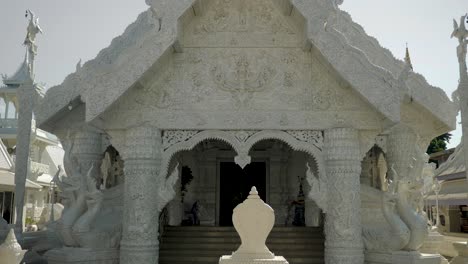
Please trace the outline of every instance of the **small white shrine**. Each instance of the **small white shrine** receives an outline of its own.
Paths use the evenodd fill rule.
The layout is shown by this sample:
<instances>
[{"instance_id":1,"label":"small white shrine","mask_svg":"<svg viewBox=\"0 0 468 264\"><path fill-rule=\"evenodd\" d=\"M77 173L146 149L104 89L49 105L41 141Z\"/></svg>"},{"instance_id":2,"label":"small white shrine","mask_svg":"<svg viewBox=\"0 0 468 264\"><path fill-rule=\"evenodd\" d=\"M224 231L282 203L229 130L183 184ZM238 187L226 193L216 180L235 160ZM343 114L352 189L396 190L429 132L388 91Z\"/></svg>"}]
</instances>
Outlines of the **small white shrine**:
<instances>
[{"instance_id":1,"label":"small white shrine","mask_svg":"<svg viewBox=\"0 0 468 264\"><path fill-rule=\"evenodd\" d=\"M234 226L241 239L241 244L237 251L233 252L232 255L222 256L218 264L289 264L283 256L275 256L275 254L271 252L265 244L266 240L274 225L275 221L274 210L268 205L263 202L258 194L256 187L252 187L246 200L238 205L234 209L232 217Z\"/></svg>"},{"instance_id":2,"label":"small white shrine","mask_svg":"<svg viewBox=\"0 0 468 264\"><path fill-rule=\"evenodd\" d=\"M325 239L322 247L317 249L327 264L399 263L441 263L439 254L422 254L418 251L428 236L427 218L422 209L422 173L428 159L425 151L431 139L454 128L457 108L441 89L432 86L419 74L413 72L408 50L405 61L398 60L340 9L338 0L147 0L148 8L118 37L94 59L80 66L59 85L48 90L45 96L37 99L35 113L38 127L58 135L65 148L65 169L69 178L59 180L58 184L67 203L61 219L56 223L54 231L62 246L46 252L49 263L106 263L139 264L170 263L162 234L166 225L178 226L187 224L216 227L231 226L232 209L246 198L251 186L256 185L259 196L275 210L275 226L302 225L323 228Z\"/></svg>"}]
</instances>

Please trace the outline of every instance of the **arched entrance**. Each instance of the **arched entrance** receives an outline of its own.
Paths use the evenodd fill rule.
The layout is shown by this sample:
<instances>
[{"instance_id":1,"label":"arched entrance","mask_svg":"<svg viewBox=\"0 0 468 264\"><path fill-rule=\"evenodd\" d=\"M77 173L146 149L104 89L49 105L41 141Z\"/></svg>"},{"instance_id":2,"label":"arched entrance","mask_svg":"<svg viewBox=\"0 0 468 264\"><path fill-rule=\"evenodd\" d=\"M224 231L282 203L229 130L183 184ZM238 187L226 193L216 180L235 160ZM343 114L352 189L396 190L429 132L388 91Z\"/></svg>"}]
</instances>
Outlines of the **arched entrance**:
<instances>
[{"instance_id":1,"label":"arched entrance","mask_svg":"<svg viewBox=\"0 0 468 264\"><path fill-rule=\"evenodd\" d=\"M298 199L302 199L299 204L308 209L303 222L310 226L316 226L320 224L320 210L308 195L311 189L307 179L307 163L311 168L314 177L324 176L321 160L321 134L314 131L305 132L265 131L169 131L166 140L162 168L172 168L176 162L191 169L193 180L186 186L182 186L180 181L176 183L175 189L177 194L174 199L177 206L174 206L174 201L170 203L169 218L179 215L180 219L176 221L169 221L171 225L189 224L197 224L209 226L231 226L232 209L245 199L251 187L255 185L260 192L262 199L274 208L276 216L276 226L291 225L294 220L294 211L298 204ZM199 222L189 221L196 213ZM177 134L177 142L173 139Z\"/></svg>"},{"instance_id":2,"label":"arched entrance","mask_svg":"<svg viewBox=\"0 0 468 264\"><path fill-rule=\"evenodd\" d=\"M179 163L180 179L173 188L179 194L168 204L169 224L162 235L160 257L161 263L173 263L179 261L190 261L195 258L203 259L207 263L216 263L220 255L228 254L236 250L240 241L232 225L232 211L239 203L244 201L253 185L260 191L260 197L274 209L276 222L272 232L266 242L268 247L274 252L284 256L293 263L318 263L324 261L324 241L322 211L308 194L312 191L309 176L315 179L324 178L321 151L319 145L321 133L317 133L317 142L306 136L309 132L291 134L284 131L193 131L189 132L173 131L166 140L166 148L162 159L168 162L167 168L170 172ZM178 215L182 215L178 221L173 221ZM301 135L308 140L300 141Z\"/></svg>"}]
</instances>

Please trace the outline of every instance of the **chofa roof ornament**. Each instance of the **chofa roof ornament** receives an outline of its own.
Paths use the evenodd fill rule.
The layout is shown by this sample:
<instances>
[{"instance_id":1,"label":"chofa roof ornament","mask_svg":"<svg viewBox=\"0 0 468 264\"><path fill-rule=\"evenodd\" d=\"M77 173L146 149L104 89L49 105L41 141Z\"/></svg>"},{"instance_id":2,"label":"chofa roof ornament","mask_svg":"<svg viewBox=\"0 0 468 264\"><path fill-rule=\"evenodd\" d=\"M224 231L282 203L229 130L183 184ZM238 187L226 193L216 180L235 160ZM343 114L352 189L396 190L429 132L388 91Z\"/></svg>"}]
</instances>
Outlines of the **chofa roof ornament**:
<instances>
[{"instance_id":1,"label":"chofa roof ornament","mask_svg":"<svg viewBox=\"0 0 468 264\"><path fill-rule=\"evenodd\" d=\"M36 36L38 33L42 33L42 30L39 25L39 18L35 17L35 15L32 11L28 9L25 15L26 19L29 15L29 23L27 29L27 33L23 44L27 47L27 56L28 56L31 79L34 79L34 60L35 56L37 53Z\"/></svg>"}]
</instances>

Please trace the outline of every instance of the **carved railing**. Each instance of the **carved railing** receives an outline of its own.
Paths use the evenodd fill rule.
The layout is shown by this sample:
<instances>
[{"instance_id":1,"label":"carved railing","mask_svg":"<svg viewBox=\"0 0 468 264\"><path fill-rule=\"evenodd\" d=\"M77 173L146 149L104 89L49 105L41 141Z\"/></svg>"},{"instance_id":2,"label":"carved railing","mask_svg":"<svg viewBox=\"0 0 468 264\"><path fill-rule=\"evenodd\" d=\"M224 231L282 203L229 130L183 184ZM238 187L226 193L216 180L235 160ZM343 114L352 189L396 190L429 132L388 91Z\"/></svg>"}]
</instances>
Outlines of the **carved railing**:
<instances>
[{"instance_id":1,"label":"carved railing","mask_svg":"<svg viewBox=\"0 0 468 264\"><path fill-rule=\"evenodd\" d=\"M37 175L40 175L44 173L49 173L49 165L32 161L31 162L31 172Z\"/></svg>"},{"instance_id":2,"label":"carved railing","mask_svg":"<svg viewBox=\"0 0 468 264\"><path fill-rule=\"evenodd\" d=\"M18 119L0 119L0 128L17 128Z\"/></svg>"},{"instance_id":3,"label":"carved railing","mask_svg":"<svg viewBox=\"0 0 468 264\"><path fill-rule=\"evenodd\" d=\"M159 218L159 237L158 237L160 245L162 243L163 237L165 230L166 225L167 225L169 220L168 215L168 210L166 206L161 212Z\"/></svg>"}]
</instances>

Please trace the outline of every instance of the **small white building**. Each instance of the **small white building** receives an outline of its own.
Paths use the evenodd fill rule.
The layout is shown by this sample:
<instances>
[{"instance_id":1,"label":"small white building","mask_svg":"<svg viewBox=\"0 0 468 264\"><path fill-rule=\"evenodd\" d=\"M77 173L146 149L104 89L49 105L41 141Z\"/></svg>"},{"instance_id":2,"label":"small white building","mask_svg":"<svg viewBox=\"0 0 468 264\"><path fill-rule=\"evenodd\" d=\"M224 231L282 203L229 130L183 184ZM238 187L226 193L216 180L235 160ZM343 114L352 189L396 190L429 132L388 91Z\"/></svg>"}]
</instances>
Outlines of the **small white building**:
<instances>
[{"instance_id":1,"label":"small white building","mask_svg":"<svg viewBox=\"0 0 468 264\"><path fill-rule=\"evenodd\" d=\"M58 169L58 166L63 164L63 159L64 151L57 137L54 135L36 127L34 117L33 117L31 129L30 166L27 179L24 210L25 210L23 223L34 223L39 221L43 208L48 204L52 202L52 198L55 194L54 187L51 182ZM3 86L0 86L0 136L1 140L0 145L0 210L1 214L9 223L13 223L15 218L14 209L14 186L15 160L18 126L18 98L17 94L19 86L28 73L27 68L27 60L25 60L16 72L11 77L3 76ZM35 90L41 91L45 88L35 83Z\"/></svg>"}]
</instances>

